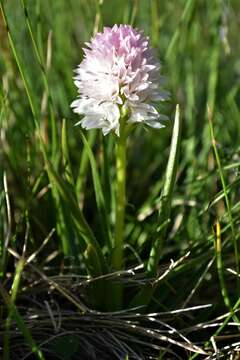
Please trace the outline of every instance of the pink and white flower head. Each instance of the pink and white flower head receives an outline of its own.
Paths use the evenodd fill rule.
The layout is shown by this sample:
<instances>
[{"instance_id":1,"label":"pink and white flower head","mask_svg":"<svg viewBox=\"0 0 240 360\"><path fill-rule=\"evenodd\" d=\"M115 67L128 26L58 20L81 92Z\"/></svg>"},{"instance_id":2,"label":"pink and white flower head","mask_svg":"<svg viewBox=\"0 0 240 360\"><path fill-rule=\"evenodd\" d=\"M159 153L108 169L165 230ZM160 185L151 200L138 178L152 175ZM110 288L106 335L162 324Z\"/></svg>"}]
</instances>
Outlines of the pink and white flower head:
<instances>
[{"instance_id":1,"label":"pink and white flower head","mask_svg":"<svg viewBox=\"0 0 240 360\"><path fill-rule=\"evenodd\" d=\"M74 112L85 115L79 122L83 128L89 129L96 128L101 128L105 136L112 130L119 136L121 109L125 109L128 114L127 123L143 123L154 128L160 128L164 126L159 122L167 117L158 113L154 103L164 100L168 97L168 93L160 89L163 81L160 75L160 64L155 57L153 51L149 46L149 39L143 36L143 32L132 28L130 25L114 25L113 28L105 27L102 33L97 33L95 37L91 39L90 43L86 43L87 47L84 51L84 59L76 70L75 83L81 96L71 104Z\"/></svg>"}]
</instances>

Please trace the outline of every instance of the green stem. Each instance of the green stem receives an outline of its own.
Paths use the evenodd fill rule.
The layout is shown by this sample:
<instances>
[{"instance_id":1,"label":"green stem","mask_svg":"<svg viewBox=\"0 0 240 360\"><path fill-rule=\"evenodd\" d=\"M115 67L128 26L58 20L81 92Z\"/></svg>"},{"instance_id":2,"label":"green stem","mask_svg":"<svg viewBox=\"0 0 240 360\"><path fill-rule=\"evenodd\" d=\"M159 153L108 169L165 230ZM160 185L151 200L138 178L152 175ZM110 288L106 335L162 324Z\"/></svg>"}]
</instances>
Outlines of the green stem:
<instances>
[{"instance_id":1,"label":"green stem","mask_svg":"<svg viewBox=\"0 0 240 360\"><path fill-rule=\"evenodd\" d=\"M116 212L115 235L115 247L113 256L112 263L114 270L122 270L124 262L123 259L123 249L124 227L125 212L126 200L126 133L124 125L125 124L121 124L120 135L117 141L116 146L116 170L117 174L116 175L117 179L116 200Z\"/></svg>"},{"instance_id":2,"label":"green stem","mask_svg":"<svg viewBox=\"0 0 240 360\"><path fill-rule=\"evenodd\" d=\"M124 223L125 217L126 195L126 145L127 133L125 123L126 123L126 119L123 115L120 122L120 135L116 142L116 209L115 232L114 247L112 257L112 266L113 270L118 271L124 268L123 248L124 242ZM111 285L111 303L110 305L113 311L121 309L122 305L123 297L123 288L121 283L115 283Z\"/></svg>"}]
</instances>

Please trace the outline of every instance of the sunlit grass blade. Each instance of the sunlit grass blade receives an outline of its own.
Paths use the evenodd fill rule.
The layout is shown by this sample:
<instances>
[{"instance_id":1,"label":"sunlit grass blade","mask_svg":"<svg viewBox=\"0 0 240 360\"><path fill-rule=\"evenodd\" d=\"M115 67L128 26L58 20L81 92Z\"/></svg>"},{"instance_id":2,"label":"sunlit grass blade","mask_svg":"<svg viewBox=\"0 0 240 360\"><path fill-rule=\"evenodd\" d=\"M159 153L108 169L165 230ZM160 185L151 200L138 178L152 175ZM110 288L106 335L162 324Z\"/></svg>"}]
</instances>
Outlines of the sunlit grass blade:
<instances>
[{"instance_id":1,"label":"sunlit grass blade","mask_svg":"<svg viewBox=\"0 0 240 360\"><path fill-rule=\"evenodd\" d=\"M159 200L160 202L160 206L158 220L159 221L157 230L151 250L147 265L147 273L150 278L155 278L157 275L159 260L161 256L161 252L165 239L166 231L169 220L171 208L171 203L176 179L179 156L181 139L181 133L182 121L181 119L179 105L177 105L175 115L175 119L173 129L172 138L169 156L167 166L165 179L162 192ZM150 284L145 284L142 288L132 301L131 306L147 305L150 302L156 288Z\"/></svg>"},{"instance_id":2,"label":"sunlit grass blade","mask_svg":"<svg viewBox=\"0 0 240 360\"><path fill-rule=\"evenodd\" d=\"M182 122L179 107L177 104L176 110L170 150L168 162L166 172L165 180L162 192L159 200L160 204L158 219L160 227L162 223L164 223L169 218L171 209L171 203L175 184L176 180L177 170L180 150L181 136L181 132ZM158 229L157 231L156 238L152 246L147 266L147 271L150 277L157 275L157 269L159 261L161 255L161 251L164 243L166 231L166 227Z\"/></svg>"}]
</instances>

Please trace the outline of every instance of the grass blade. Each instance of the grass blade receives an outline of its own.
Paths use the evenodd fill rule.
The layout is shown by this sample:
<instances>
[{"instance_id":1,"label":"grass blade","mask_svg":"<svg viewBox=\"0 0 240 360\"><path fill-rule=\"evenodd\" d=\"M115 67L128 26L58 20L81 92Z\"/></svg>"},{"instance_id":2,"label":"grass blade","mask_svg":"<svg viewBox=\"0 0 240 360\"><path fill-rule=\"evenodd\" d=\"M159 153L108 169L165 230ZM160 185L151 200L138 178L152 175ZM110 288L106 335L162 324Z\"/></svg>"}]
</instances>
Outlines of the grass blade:
<instances>
[{"instance_id":1,"label":"grass blade","mask_svg":"<svg viewBox=\"0 0 240 360\"><path fill-rule=\"evenodd\" d=\"M235 258L236 270L239 275L239 255L237 242L236 231L234 225L230 201L229 199L228 192L222 167L221 162L216 143L213 126L212 117L212 113L209 107L208 110L208 116L210 131L213 149L218 168L221 181L224 194L227 211L230 224L232 233L232 238L234 250ZM239 279L237 276L238 286L238 290L239 288Z\"/></svg>"},{"instance_id":2,"label":"grass blade","mask_svg":"<svg viewBox=\"0 0 240 360\"><path fill-rule=\"evenodd\" d=\"M173 51L175 47L175 46L178 42L179 38L181 34L181 29L183 25L188 24L191 18L194 8L196 1L197 0L188 0L185 5L180 21L173 35L166 52L166 58L169 59L173 56Z\"/></svg>"},{"instance_id":3,"label":"grass blade","mask_svg":"<svg viewBox=\"0 0 240 360\"><path fill-rule=\"evenodd\" d=\"M66 119L63 119L62 128L62 134L61 138L62 142L62 148L63 162L64 172L66 176L67 181L73 186L74 186L74 182L71 165L69 154L69 150L68 145L67 136Z\"/></svg>"},{"instance_id":4,"label":"grass blade","mask_svg":"<svg viewBox=\"0 0 240 360\"><path fill-rule=\"evenodd\" d=\"M58 155L58 138L56 121L54 108L53 103L52 95L51 94L47 76L47 73L45 65L41 57L41 54L36 41L35 40L27 8L25 0L21 0L22 6L24 12L24 16L29 33L31 41L33 46L34 52L36 56L43 79L44 86L49 100L50 117L51 123L51 127L52 135L51 133L52 147L51 145L52 151L52 159L54 163L56 163Z\"/></svg>"},{"instance_id":5,"label":"grass blade","mask_svg":"<svg viewBox=\"0 0 240 360\"><path fill-rule=\"evenodd\" d=\"M1 284L0 285L0 293L2 297L8 308L9 312L16 322L19 329L26 340L30 348L32 353L36 356L37 359L41 360L45 360L45 358L42 352L38 347L29 330L25 324L17 308L13 302L12 302L4 288L3 288ZM4 360L5 360L9 359L10 360L9 355L8 351L9 349L5 350L4 350L6 355L4 355Z\"/></svg>"},{"instance_id":6,"label":"grass blade","mask_svg":"<svg viewBox=\"0 0 240 360\"><path fill-rule=\"evenodd\" d=\"M83 147L81 155L80 163L79 167L78 176L76 182L76 192L77 196L79 199L80 207L83 209L85 188L88 171L89 162L89 158L85 147ZM97 134L96 130L93 130L88 134L87 139L88 143L91 148L96 139L96 134Z\"/></svg>"},{"instance_id":7,"label":"grass blade","mask_svg":"<svg viewBox=\"0 0 240 360\"><path fill-rule=\"evenodd\" d=\"M147 265L147 273L150 278L156 277L157 273L158 265L161 254L161 249L163 245L165 239L166 229L169 222L169 219L171 207L171 202L176 178L179 154L180 150L181 131L182 123L180 115L179 105L177 105L176 109L174 126L173 129L172 139L166 173L166 176L162 193L160 197L160 202L159 219L161 222L158 227L157 232L156 238L153 244L150 252L150 256ZM145 305L149 304L153 295L156 286L147 283L136 295L131 303L132 307L138 306Z\"/></svg>"},{"instance_id":8,"label":"grass blade","mask_svg":"<svg viewBox=\"0 0 240 360\"><path fill-rule=\"evenodd\" d=\"M6 321L4 336L4 351L3 358L4 360L8 360L10 355L10 349L9 345L10 339L10 329L12 321L13 315L13 307L16 300L17 295L20 283L21 275L22 272L24 268L24 260L20 259L16 267L16 269L13 281L11 293L11 306L9 303L9 312Z\"/></svg>"},{"instance_id":9,"label":"grass blade","mask_svg":"<svg viewBox=\"0 0 240 360\"><path fill-rule=\"evenodd\" d=\"M176 109L175 118L170 151L167 167L165 180L163 190L159 200L160 200L159 219L160 223L160 227L157 231L158 233L151 250L149 260L147 266L147 271L150 277L156 275L160 256L161 249L163 245L165 237L166 231L166 226L162 230L161 225L162 223L166 222L170 215L171 205L172 198L176 179L177 170L180 148L181 132L182 122L180 114L179 105L177 105Z\"/></svg>"},{"instance_id":10,"label":"grass blade","mask_svg":"<svg viewBox=\"0 0 240 360\"><path fill-rule=\"evenodd\" d=\"M96 200L100 218L100 224L102 229L103 237L104 235L103 243L107 243L108 245L109 251L111 251L113 245L112 242L112 238L110 230L109 221L108 219L109 217L107 213L104 196L98 171L96 162L92 151L90 146L89 145L87 140L82 131L79 133L81 134L81 138L89 158L92 174L93 181Z\"/></svg>"},{"instance_id":11,"label":"grass blade","mask_svg":"<svg viewBox=\"0 0 240 360\"><path fill-rule=\"evenodd\" d=\"M219 221L217 221L216 226L216 239L215 246L216 256L218 275L223 299L226 306L232 315L234 320L236 321L236 323L240 324L238 317L234 313L233 308L232 308L229 296L225 283L223 272L224 265L222 259L222 252L221 231L221 227Z\"/></svg>"},{"instance_id":12,"label":"grass blade","mask_svg":"<svg viewBox=\"0 0 240 360\"><path fill-rule=\"evenodd\" d=\"M94 248L99 259L99 263L101 264L101 274L106 271L106 263L101 249L99 244L96 239L93 233L81 211L73 193L57 173L50 162L45 153L45 162L49 176L51 182L54 187L56 187L62 199L69 205L69 209L71 209L71 216L76 228L79 232L86 245L90 245Z\"/></svg>"}]
</instances>

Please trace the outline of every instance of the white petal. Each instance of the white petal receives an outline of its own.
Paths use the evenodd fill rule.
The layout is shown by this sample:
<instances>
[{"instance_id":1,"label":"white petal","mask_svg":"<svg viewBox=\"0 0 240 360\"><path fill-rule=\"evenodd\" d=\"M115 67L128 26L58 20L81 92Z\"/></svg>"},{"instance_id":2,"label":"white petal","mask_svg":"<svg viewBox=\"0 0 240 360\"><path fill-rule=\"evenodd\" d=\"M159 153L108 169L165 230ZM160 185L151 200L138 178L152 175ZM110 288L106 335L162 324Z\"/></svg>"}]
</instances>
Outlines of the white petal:
<instances>
[{"instance_id":1,"label":"white petal","mask_svg":"<svg viewBox=\"0 0 240 360\"><path fill-rule=\"evenodd\" d=\"M151 100L154 101L164 101L169 99L170 97L170 93L167 91L166 91L160 90L162 91L157 91L152 94L151 96Z\"/></svg>"},{"instance_id":2,"label":"white petal","mask_svg":"<svg viewBox=\"0 0 240 360\"><path fill-rule=\"evenodd\" d=\"M97 128L101 128L101 126L102 128L101 119L95 116L95 117L86 116L82 119L81 124L81 126L86 129L88 130L90 129Z\"/></svg>"},{"instance_id":3,"label":"white petal","mask_svg":"<svg viewBox=\"0 0 240 360\"><path fill-rule=\"evenodd\" d=\"M72 102L71 107L74 108L74 112L81 114L84 114L88 112L92 107L94 103L94 99L80 98Z\"/></svg>"},{"instance_id":4,"label":"white petal","mask_svg":"<svg viewBox=\"0 0 240 360\"><path fill-rule=\"evenodd\" d=\"M157 121L153 120L154 121L148 120L144 122L146 123L146 124L151 127L155 129L159 129L164 127L166 126Z\"/></svg>"},{"instance_id":5,"label":"white petal","mask_svg":"<svg viewBox=\"0 0 240 360\"><path fill-rule=\"evenodd\" d=\"M101 105L103 106L102 107L103 111L106 118L111 124L115 124L119 122L120 115L119 106L113 103L105 103Z\"/></svg>"}]
</instances>

